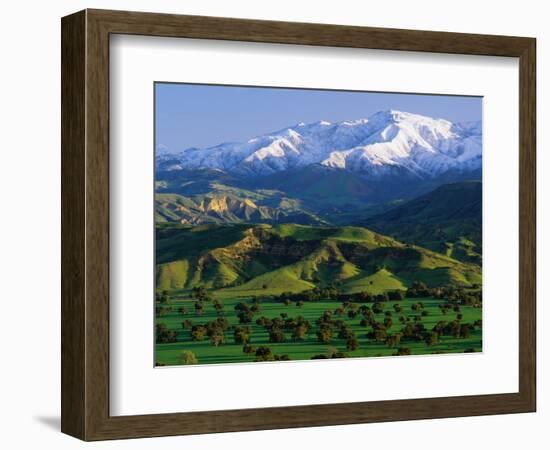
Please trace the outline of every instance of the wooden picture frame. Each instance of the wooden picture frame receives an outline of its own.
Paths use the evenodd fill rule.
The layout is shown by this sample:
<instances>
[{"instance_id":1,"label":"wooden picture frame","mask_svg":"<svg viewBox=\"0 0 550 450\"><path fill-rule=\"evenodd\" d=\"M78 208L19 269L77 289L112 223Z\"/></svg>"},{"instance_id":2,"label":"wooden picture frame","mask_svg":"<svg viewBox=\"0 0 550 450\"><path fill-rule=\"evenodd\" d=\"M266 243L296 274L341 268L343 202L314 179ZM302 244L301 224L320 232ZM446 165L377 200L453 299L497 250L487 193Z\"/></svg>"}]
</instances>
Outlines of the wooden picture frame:
<instances>
[{"instance_id":1,"label":"wooden picture frame","mask_svg":"<svg viewBox=\"0 0 550 450\"><path fill-rule=\"evenodd\" d=\"M97 440L300 427L526 412L536 411L536 337L535 322L536 279L535 126L535 39L531 38L343 26L98 10L87 10L62 18L62 432L86 440ZM109 38L110 34L123 34L375 49L513 57L519 58L520 175L519 234L520 249L519 272L519 391L515 393L267 408L132 416L109 416Z\"/></svg>"}]
</instances>

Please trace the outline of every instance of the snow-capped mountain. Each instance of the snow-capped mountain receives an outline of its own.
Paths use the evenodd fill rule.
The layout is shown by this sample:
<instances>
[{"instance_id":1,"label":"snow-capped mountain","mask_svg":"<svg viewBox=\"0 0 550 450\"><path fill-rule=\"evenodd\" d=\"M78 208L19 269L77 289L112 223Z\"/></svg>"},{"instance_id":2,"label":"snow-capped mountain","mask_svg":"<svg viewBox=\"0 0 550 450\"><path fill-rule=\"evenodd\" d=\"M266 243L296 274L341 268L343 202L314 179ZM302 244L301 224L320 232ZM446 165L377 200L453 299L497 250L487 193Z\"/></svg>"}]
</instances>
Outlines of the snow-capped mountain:
<instances>
[{"instance_id":1,"label":"snow-capped mountain","mask_svg":"<svg viewBox=\"0 0 550 450\"><path fill-rule=\"evenodd\" d=\"M348 170L374 178L381 178L388 174L408 175L415 178L427 179L439 176L449 171L464 173L481 169L482 135L481 122L456 123L405 112L390 110L379 112L366 119L333 123L323 121L307 124L302 123L265 135L253 138L243 143L225 143L209 148L189 148L180 153L170 155L164 154L157 156L157 167L161 170L196 169L200 168L217 169L236 174L256 176L267 175L277 172L317 164L328 167Z\"/></svg>"}]
</instances>

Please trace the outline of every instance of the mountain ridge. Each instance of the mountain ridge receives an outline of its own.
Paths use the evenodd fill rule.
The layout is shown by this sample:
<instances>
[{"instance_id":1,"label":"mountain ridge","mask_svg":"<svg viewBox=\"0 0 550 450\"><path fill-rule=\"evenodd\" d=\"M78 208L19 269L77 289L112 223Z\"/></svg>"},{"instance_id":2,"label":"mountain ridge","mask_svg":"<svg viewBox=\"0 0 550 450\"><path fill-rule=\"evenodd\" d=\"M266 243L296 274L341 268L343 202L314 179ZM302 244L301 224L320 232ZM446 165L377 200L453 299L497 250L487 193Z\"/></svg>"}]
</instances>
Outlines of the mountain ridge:
<instances>
[{"instance_id":1,"label":"mountain ridge","mask_svg":"<svg viewBox=\"0 0 550 450\"><path fill-rule=\"evenodd\" d=\"M405 244L365 228L353 227L315 227L292 225L255 225L184 227L171 225L157 229L157 247L161 249L162 258L157 261L157 289L187 289L198 286L228 290L245 295L266 290L270 292L289 291L297 292L309 289L319 283L329 285L336 283L345 291L354 292L357 288L371 290L381 288L370 283L373 279L383 278L388 286L403 289L414 281L422 281L433 286L440 286L452 283L466 286L481 281L480 270L476 265L463 263L448 257L417 246ZM169 249L169 253L163 252L164 248Z\"/></svg>"},{"instance_id":2,"label":"mountain ridge","mask_svg":"<svg viewBox=\"0 0 550 450\"><path fill-rule=\"evenodd\" d=\"M394 173L420 179L427 179L442 175L449 171L468 172L481 169L481 122L453 123L449 121L395 110L377 112L368 118L336 122L320 121L307 124L301 123L253 138L241 143L227 142L203 149L191 148L175 154L160 153L156 159L158 171L167 171L189 169L213 169L245 176L263 176L315 164L359 173L373 179L379 179Z\"/></svg>"},{"instance_id":3,"label":"mountain ridge","mask_svg":"<svg viewBox=\"0 0 550 450\"><path fill-rule=\"evenodd\" d=\"M401 241L417 244L429 249L451 256L456 259L481 265L482 227L482 181L466 181L461 182L445 184L425 194L358 222L356 225L366 226L378 232L382 232Z\"/></svg>"}]
</instances>

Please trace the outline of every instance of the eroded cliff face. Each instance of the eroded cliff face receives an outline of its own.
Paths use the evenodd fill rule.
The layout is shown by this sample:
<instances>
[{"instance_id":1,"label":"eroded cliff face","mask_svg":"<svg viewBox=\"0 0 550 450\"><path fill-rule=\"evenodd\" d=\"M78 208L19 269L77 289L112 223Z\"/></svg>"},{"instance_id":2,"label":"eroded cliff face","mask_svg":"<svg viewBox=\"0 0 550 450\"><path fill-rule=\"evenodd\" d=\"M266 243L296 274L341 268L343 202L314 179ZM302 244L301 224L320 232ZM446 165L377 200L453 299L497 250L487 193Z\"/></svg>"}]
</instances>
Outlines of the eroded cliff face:
<instances>
[{"instance_id":1,"label":"eroded cliff face","mask_svg":"<svg viewBox=\"0 0 550 450\"><path fill-rule=\"evenodd\" d=\"M257 227L252 227L245 232L245 237L231 246L211 251L212 256L226 260L233 261L250 261L256 258L260 258L260 260L269 259L269 265L274 267L295 262L305 257L313 252L319 245L321 241L300 241L290 238L282 238L272 233L269 228Z\"/></svg>"},{"instance_id":2,"label":"eroded cliff face","mask_svg":"<svg viewBox=\"0 0 550 450\"><path fill-rule=\"evenodd\" d=\"M272 208L265 206L258 206L255 202L248 198L242 199L230 196L219 195L217 196L202 198L196 203L192 200L187 198L187 204L167 203L167 207L171 208L179 223L187 225L194 225L212 222L219 221L234 223L252 221L260 221L276 219L280 213L276 208Z\"/></svg>"}]
</instances>

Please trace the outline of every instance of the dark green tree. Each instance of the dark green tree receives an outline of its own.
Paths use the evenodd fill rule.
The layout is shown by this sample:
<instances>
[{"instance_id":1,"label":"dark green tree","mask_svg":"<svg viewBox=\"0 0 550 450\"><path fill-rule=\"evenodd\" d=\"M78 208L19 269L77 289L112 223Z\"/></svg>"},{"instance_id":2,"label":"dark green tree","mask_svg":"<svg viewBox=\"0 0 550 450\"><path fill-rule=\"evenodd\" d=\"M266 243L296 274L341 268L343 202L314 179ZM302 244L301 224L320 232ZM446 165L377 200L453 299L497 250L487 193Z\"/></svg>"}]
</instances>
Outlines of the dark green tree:
<instances>
[{"instance_id":1,"label":"dark green tree","mask_svg":"<svg viewBox=\"0 0 550 450\"><path fill-rule=\"evenodd\" d=\"M200 341L204 340L207 335L207 328L201 325L194 325L191 330L191 337L193 341Z\"/></svg>"},{"instance_id":2,"label":"dark green tree","mask_svg":"<svg viewBox=\"0 0 550 450\"><path fill-rule=\"evenodd\" d=\"M275 358L272 351L269 347L265 346L261 346L256 349L255 355L256 357L256 361L260 362L261 361L273 361L276 359Z\"/></svg>"},{"instance_id":3,"label":"dark green tree","mask_svg":"<svg viewBox=\"0 0 550 450\"><path fill-rule=\"evenodd\" d=\"M359 347L359 342L355 335L350 335L346 340L346 347L348 351L354 351L358 349Z\"/></svg>"},{"instance_id":4,"label":"dark green tree","mask_svg":"<svg viewBox=\"0 0 550 450\"><path fill-rule=\"evenodd\" d=\"M318 341L326 344L331 342L333 334L332 328L329 326L325 325L321 325L317 331L316 334Z\"/></svg>"}]
</instances>

